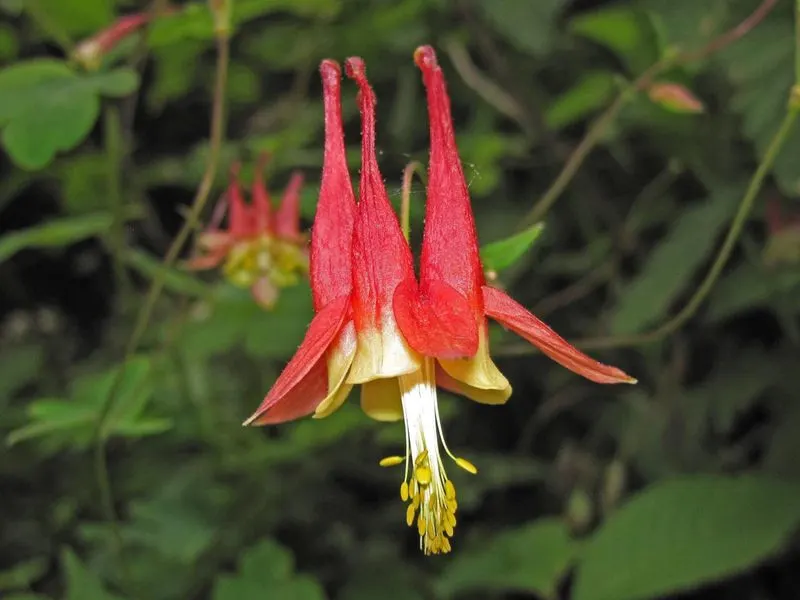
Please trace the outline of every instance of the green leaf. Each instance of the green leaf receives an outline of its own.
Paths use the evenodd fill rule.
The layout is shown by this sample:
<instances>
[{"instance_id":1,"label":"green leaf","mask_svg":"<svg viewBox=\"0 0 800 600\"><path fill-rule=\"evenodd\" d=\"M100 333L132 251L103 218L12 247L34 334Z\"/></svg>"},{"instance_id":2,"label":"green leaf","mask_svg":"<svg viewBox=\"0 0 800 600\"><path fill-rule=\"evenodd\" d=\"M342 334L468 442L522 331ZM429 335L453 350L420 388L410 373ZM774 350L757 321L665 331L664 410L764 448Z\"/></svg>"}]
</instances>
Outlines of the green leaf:
<instances>
[{"instance_id":1,"label":"green leaf","mask_svg":"<svg viewBox=\"0 0 800 600\"><path fill-rule=\"evenodd\" d=\"M640 274L626 284L612 316L611 329L616 334L634 333L642 330L663 316L685 288L697 270L705 261L717 242L717 235L738 200L738 189L729 189L718 192L706 201L685 211L669 233L655 248L642 266Z\"/></svg>"},{"instance_id":2,"label":"green leaf","mask_svg":"<svg viewBox=\"0 0 800 600\"><path fill-rule=\"evenodd\" d=\"M535 55L541 55L549 49L555 28L553 24L559 12L566 4L565 0L538 0L534 2L527 0L494 0L490 2L475 2L477 8L481 10L489 24L500 34L520 50Z\"/></svg>"},{"instance_id":3,"label":"green leaf","mask_svg":"<svg viewBox=\"0 0 800 600\"><path fill-rule=\"evenodd\" d=\"M10 61L17 56L19 48L19 43L14 29L10 26L4 24L0 24L0 63Z\"/></svg>"},{"instance_id":4,"label":"green leaf","mask_svg":"<svg viewBox=\"0 0 800 600\"><path fill-rule=\"evenodd\" d=\"M72 387L69 399L45 398L32 401L28 407L31 423L9 433L7 443L11 445L33 438L49 436L61 443L81 448L88 447L92 441L95 427L102 406L111 390L119 369L113 369L103 373L86 376L77 380ZM162 432L170 426L169 421L148 419L143 413L153 393L152 381L150 377L151 359L147 357L135 357L122 367L123 371L113 407L106 419L106 428L101 434L105 436L139 437Z\"/></svg>"},{"instance_id":5,"label":"green leaf","mask_svg":"<svg viewBox=\"0 0 800 600\"><path fill-rule=\"evenodd\" d=\"M37 0L37 7L47 14L48 19L70 34L81 35L93 33L111 23L114 17L114 9L112 0Z\"/></svg>"},{"instance_id":6,"label":"green leaf","mask_svg":"<svg viewBox=\"0 0 800 600\"><path fill-rule=\"evenodd\" d=\"M746 263L724 276L715 287L710 296L705 316L708 321L714 323L731 317L741 312L766 305L774 298L784 294L794 294L800 287L800 269L796 268L771 272L758 265Z\"/></svg>"},{"instance_id":7,"label":"green leaf","mask_svg":"<svg viewBox=\"0 0 800 600\"><path fill-rule=\"evenodd\" d=\"M42 577L48 571L48 560L45 558L34 558L16 564L9 569L0 572L0 591L22 590L27 588Z\"/></svg>"},{"instance_id":8,"label":"green leaf","mask_svg":"<svg viewBox=\"0 0 800 600\"><path fill-rule=\"evenodd\" d=\"M490 243L481 248L480 254L484 269L499 272L509 267L522 257L534 244L544 229L544 223L536 223L523 231L507 238Z\"/></svg>"},{"instance_id":9,"label":"green leaf","mask_svg":"<svg viewBox=\"0 0 800 600\"><path fill-rule=\"evenodd\" d=\"M247 551L240 561L238 574L234 576L228 575L221 575L215 583L211 600L261 600L264 596L264 590L269 589L272 596L289 600L324 600L325 594L317 582L305 576L295 576L292 555L284 548L272 540L266 539Z\"/></svg>"},{"instance_id":10,"label":"green leaf","mask_svg":"<svg viewBox=\"0 0 800 600\"><path fill-rule=\"evenodd\" d=\"M565 524L560 520L553 518L540 520L510 531L499 533L482 542L475 549L458 551L439 579L437 587L445 597L451 597L461 592L473 590L490 591L517 591L534 593L547 598L555 597L557 587L574 560L578 546L571 538Z\"/></svg>"},{"instance_id":11,"label":"green leaf","mask_svg":"<svg viewBox=\"0 0 800 600\"><path fill-rule=\"evenodd\" d=\"M89 214L78 217L71 217L53 220L44 224L26 229L9 233L0 238L0 262L6 261L18 252L25 249L40 248L56 248L66 246L87 238L107 233L113 222L112 216L107 212Z\"/></svg>"},{"instance_id":12,"label":"green leaf","mask_svg":"<svg viewBox=\"0 0 800 600\"><path fill-rule=\"evenodd\" d=\"M790 91L794 80L794 45L786 42L794 36L791 15L791 6L779 3L766 20L717 55L714 59L723 65L735 90L730 96L730 108L742 116L741 132L755 144L759 157L763 159L770 142L775 134L785 113ZM796 157L800 151L800 127L795 126L775 161L773 172L781 189L788 195L793 196L800 194L800 174L797 169Z\"/></svg>"},{"instance_id":13,"label":"green leaf","mask_svg":"<svg viewBox=\"0 0 800 600\"><path fill-rule=\"evenodd\" d=\"M211 288L200 280L188 273L175 268L166 268L162 261L143 251L132 248L128 248L125 253L124 257L126 264L151 280L161 277L165 287L177 293L195 297L208 298L212 292Z\"/></svg>"},{"instance_id":14,"label":"green leaf","mask_svg":"<svg viewBox=\"0 0 800 600\"><path fill-rule=\"evenodd\" d=\"M6 400L21 388L31 382L41 374L44 363L45 353L42 346L33 344L16 344L13 350L4 351L0 356L0 408L4 405Z\"/></svg>"},{"instance_id":15,"label":"green leaf","mask_svg":"<svg viewBox=\"0 0 800 600\"><path fill-rule=\"evenodd\" d=\"M580 79L570 88L557 97L548 108L545 114L545 120L548 126L554 129L561 129L584 119L605 106L613 96L616 89L615 76L611 73L604 71L591 71L582 75Z\"/></svg>"},{"instance_id":16,"label":"green leaf","mask_svg":"<svg viewBox=\"0 0 800 600\"><path fill-rule=\"evenodd\" d=\"M62 552L62 567L66 575L66 593L65 600L121 600L119 596L114 595L107 590L99 577L88 569L84 565L71 549L65 548Z\"/></svg>"},{"instance_id":17,"label":"green leaf","mask_svg":"<svg viewBox=\"0 0 800 600\"><path fill-rule=\"evenodd\" d=\"M204 40L209 41L214 39L214 27L212 18L207 6L200 4L189 4L179 12L160 18L153 23L148 32L148 40L150 45L155 48L186 40ZM340 0L238 0L233 4L232 23L235 28L254 19L276 12L286 12L301 16L309 17L313 16L325 18L334 16L340 10L341 4Z\"/></svg>"},{"instance_id":18,"label":"green leaf","mask_svg":"<svg viewBox=\"0 0 800 600\"><path fill-rule=\"evenodd\" d=\"M132 70L125 68L103 73L79 74L72 71L64 62L51 59L35 59L14 64L0 71L0 125L3 143L12 159L21 167L32 170L46 166L58 152L74 148L89 134L98 117L101 95L122 96L132 92L138 84L138 77Z\"/></svg>"},{"instance_id":19,"label":"green leaf","mask_svg":"<svg viewBox=\"0 0 800 600\"><path fill-rule=\"evenodd\" d=\"M745 476L734 478L715 476L694 476L658 483L633 498L606 521L587 543L574 586L573 600L637 600L664 596L735 574L759 563L780 550L800 524L800 486L763 477Z\"/></svg>"},{"instance_id":20,"label":"green leaf","mask_svg":"<svg viewBox=\"0 0 800 600\"><path fill-rule=\"evenodd\" d=\"M655 29L647 13L636 8L613 6L588 13L583 13L571 20L569 28L572 33L589 39L615 52L626 64L631 73L636 74L641 73L658 60L659 51Z\"/></svg>"}]
</instances>

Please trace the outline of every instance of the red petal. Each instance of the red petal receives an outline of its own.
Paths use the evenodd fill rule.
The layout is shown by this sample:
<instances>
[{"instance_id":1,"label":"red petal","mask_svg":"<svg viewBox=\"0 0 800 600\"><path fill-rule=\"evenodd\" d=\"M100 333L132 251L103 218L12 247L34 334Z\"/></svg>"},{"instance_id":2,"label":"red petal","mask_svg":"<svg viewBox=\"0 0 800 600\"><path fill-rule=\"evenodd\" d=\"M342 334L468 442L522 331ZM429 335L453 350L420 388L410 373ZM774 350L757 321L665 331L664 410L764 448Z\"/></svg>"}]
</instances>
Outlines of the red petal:
<instances>
[{"instance_id":1,"label":"red petal","mask_svg":"<svg viewBox=\"0 0 800 600\"><path fill-rule=\"evenodd\" d=\"M354 79L359 87L359 104L362 120L362 161L360 185L360 198L356 214L353 242L354 317L357 330L361 331L380 327L386 314L391 314L393 297L397 285L406 280L414 278L413 263L410 249L403 235L396 215L390 203L377 162L375 147L375 95L367 80L365 64L361 58L348 58L345 65L348 77Z\"/></svg>"},{"instance_id":2,"label":"red petal","mask_svg":"<svg viewBox=\"0 0 800 600\"><path fill-rule=\"evenodd\" d=\"M437 62L436 54L430 46L422 46L417 49L414 56L416 63L422 72L427 95L431 147L428 180L426 210L420 267L420 279L423 286L430 281L437 280L445 282L464 295L474 309L477 319L483 313L481 287L484 283L483 269L480 260L476 229L469 195L457 148L450 109L450 103L443 74Z\"/></svg>"},{"instance_id":3,"label":"red petal","mask_svg":"<svg viewBox=\"0 0 800 600\"><path fill-rule=\"evenodd\" d=\"M341 110L340 67L334 60L323 60L320 66L324 101L325 127L325 145L319 199L312 229L310 259L310 277L315 309L318 310L337 297L349 294L352 288L352 236L356 205L347 165Z\"/></svg>"},{"instance_id":4,"label":"red petal","mask_svg":"<svg viewBox=\"0 0 800 600\"><path fill-rule=\"evenodd\" d=\"M413 349L424 355L437 358L452 359L472 356L477 352L479 339L478 328L472 309L462 295L445 283L433 281L421 291L413 279L409 279L398 286L394 295L393 306L396 319L401 332L408 343Z\"/></svg>"},{"instance_id":5,"label":"red petal","mask_svg":"<svg viewBox=\"0 0 800 600\"><path fill-rule=\"evenodd\" d=\"M240 165L237 162L231 169L230 180L227 192L228 206L229 213L228 222L228 230L232 237L237 238L246 237L252 234L253 230L250 211L244 200L241 189L240 183L238 177Z\"/></svg>"},{"instance_id":6,"label":"red petal","mask_svg":"<svg viewBox=\"0 0 800 600\"><path fill-rule=\"evenodd\" d=\"M327 392L325 364L325 353L341 329L349 308L349 296L343 296L330 303L313 318L305 337L295 354L286 366L257 410L244 424L257 424L274 423L299 417L311 413L325 397ZM320 385L314 381L321 374L324 383Z\"/></svg>"},{"instance_id":7,"label":"red petal","mask_svg":"<svg viewBox=\"0 0 800 600\"><path fill-rule=\"evenodd\" d=\"M547 325L502 291L484 285L483 290L486 314L513 331L534 345L550 358L570 370L592 381L599 383L636 383L636 379L631 377L618 368L600 363L583 353L563 339Z\"/></svg>"},{"instance_id":8,"label":"red petal","mask_svg":"<svg viewBox=\"0 0 800 600\"><path fill-rule=\"evenodd\" d=\"M283 195L280 206L277 212L275 222L275 231L278 237L289 240L296 240L300 238L300 193L304 180L303 174L296 170L292 175Z\"/></svg>"},{"instance_id":9,"label":"red petal","mask_svg":"<svg viewBox=\"0 0 800 600\"><path fill-rule=\"evenodd\" d=\"M264 179L264 169L270 158L269 154L265 152L260 155L255 169L252 187L252 203L251 208L254 228L257 233L267 233L272 231L273 227L273 221L271 201Z\"/></svg>"},{"instance_id":10,"label":"red petal","mask_svg":"<svg viewBox=\"0 0 800 600\"><path fill-rule=\"evenodd\" d=\"M297 383L295 387L283 397L281 402L268 409L263 413L257 413L258 417L254 420L249 419L244 425L265 425L282 423L310 415L325 397L328 384L326 372L326 363L324 359L316 362L304 378Z\"/></svg>"}]
</instances>

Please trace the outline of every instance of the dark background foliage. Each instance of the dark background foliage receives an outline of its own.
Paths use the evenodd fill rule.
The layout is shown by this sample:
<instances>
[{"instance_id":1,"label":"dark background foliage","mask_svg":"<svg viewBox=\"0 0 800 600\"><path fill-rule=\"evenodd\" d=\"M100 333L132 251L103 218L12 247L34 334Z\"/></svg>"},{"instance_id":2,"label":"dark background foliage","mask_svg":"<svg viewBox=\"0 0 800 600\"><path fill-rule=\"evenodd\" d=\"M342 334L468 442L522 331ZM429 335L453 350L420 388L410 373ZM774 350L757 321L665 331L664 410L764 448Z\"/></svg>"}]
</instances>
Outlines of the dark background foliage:
<instances>
[{"instance_id":1,"label":"dark background foliage","mask_svg":"<svg viewBox=\"0 0 800 600\"><path fill-rule=\"evenodd\" d=\"M434 44L448 79L459 142L483 245L515 234L621 91L626 99L552 209L532 215L547 226L531 248L506 247L499 283L565 336L640 378L638 387L594 386L532 352L511 334L492 330L494 355L516 390L506 407L485 407L445 395L441 402L449 445L478 465L478 476L454 473L460 500L453 554L425 559L404 520L399 471L378 468L377 461L403 448L402 424L372 423L359 411L355 396L332 418L258 429L241 428L303 336L312 312L307 284L286 290L274 312L265 312L214 273L197 278L161 261L182 225L207 163L216 53L208 5L198 0L120 44L93 73L69 60L71 47L124 15L152 7L132 0L0 0L0 405L4 440L0 463L0 597L11 599L370 599L519 598L617 600L656 598L771 600L800 598L796 529L800 520L800 368L800 230L791 215L798 215L800 130L791 132L767 174L731 258L698 311L680 327L643 339L685 307L715 259L728 226L785 113L794 70L793 1L764 2L770 14L729 44L657 73L656 82L681 86L684 102L656 101L647 86L631 87L654 63L705 47L746 19L761 4L754 0L491 0L236 0L227 88L227 131L210 201L222 192L230 163L243 159L248 180L258 152L271 151L270 188L280 190L294 167L305 172L304 223L313 219L321 162L322 109L317 70L320 59L362 55L379 98L380 162L392 200L399 205L402 168L411 160L427 160L425 101L412 54L417 44ZM134 353L123 358L148 288L156 278L166 285ZM357 174L359 129L353 85L346 83L344 105L352 172ZM418 244L425 190L418 184L412 192L412 243ZM686 112L686 97L702 102L703 112Z\"/></svg>"}]
</instances>

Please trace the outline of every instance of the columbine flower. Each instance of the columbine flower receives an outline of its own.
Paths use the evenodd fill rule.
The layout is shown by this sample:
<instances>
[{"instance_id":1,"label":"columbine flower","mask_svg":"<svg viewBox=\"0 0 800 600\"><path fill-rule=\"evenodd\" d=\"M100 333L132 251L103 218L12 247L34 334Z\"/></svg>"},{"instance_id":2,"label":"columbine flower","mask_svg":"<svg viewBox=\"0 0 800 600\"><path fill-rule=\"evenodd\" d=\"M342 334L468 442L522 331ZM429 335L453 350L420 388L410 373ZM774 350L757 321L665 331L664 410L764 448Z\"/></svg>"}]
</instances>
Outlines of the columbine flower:
<instances>
[{"instance_id":1,"label":"columbine flower","mask_svg":"<svg viewBox=\"0 0 800 600\"><path fill-rule=\"evenodd\" d=\"M297 284L300 276L308 271L308 257L305 247L307 238L299 230L299 198L304 176L298 172L293 173L277 211L273 213L271 201L263 180L263 170L267 158L265 154L259 161L255 171L250 204L245 203L238 177L239 164L232 168L228 189L220 200L210 226L198 236L199 254L187 262L187 268L198 270L214 268L224 262L223 271L227 279L237 286L250 288L256 301L266 308L271 308L277 299L279 288ZM227 230L220 229L219 225L226 207L228 214Z\"/></svg>"},{"instance_id":2,"label":"columbine flower","mask_svg":"<svg viewBox=\"0 0 800 600\"><path fill-rule=\"evenodd\" d=\"M431 144L428 194L419 283L415 278L411 253L390 204L377 163L375 149L375 100L362 59L350 57L346 64L347 75L357 82L362 123L362 164L359 202L354 211L344 158L339 102L339 70L330 60L321 65L326 112L326 140L322 190L312 237L311 274L317 312L301 345L256 412L244 424L274 423L313 413L315 417L327 416L342 404L353 385L361 384L361 407L375 420L405 420L406 454L382 459L382 466L406 464L400 495L407 505L406 522L418 530L422 550L428 555L450 551L457 505L455 487L446 472L441 450L471 474L478 471L468 460L454 456L444 441L435 387L439 386L487 404L503 404L511 394L511 387L489 357L487 317L491 317L523 336L555 361L600 384L636 382L617 368L598 363L576 349L504 293L485 285L469 197L456 146L444 80L432 48L422 47L414 54L427 87ZM352 230L351 263L342 257ZM344 275L348 266L352 271L352 286Z\"/></svg>"},{"instance_id":3,"label":"columbine flower","mask_svg":"<svg viewBox=\"0 0 800 600\"><path fill-rule=\"evenodd\" d=\"M147 24L153 15L147 12L141 12L118 18L114 23L100 31L91 37L80 42L75 48L72 57L87 70L97 70L101 65L104 56L114 48L123 40L136 32ZM172 12L171 8L166 12Z\"/></svg>"}]
</instances>

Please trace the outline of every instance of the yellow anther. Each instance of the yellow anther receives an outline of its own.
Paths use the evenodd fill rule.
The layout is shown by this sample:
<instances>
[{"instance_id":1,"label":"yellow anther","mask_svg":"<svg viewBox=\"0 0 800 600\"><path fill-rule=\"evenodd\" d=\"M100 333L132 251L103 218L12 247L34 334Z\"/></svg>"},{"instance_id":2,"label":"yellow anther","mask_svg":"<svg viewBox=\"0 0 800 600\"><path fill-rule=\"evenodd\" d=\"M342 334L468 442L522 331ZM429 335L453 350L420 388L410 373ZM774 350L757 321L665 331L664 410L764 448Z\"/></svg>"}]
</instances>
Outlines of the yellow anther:
<instances>
[{"instance_id":1,"label":"yellow anther","mask_svg":"<svg viewBox=\"0 0 800 600\"><path fill-rule=\"evenodd\" d=\"M415 470L415 477L418 482L420 486L424 486L428 485L431 481L431 472L429 468L425 467L417 467Z\"/></svg>"},{"instance_id":2,"label":"yellow anther","mask_svg":"<svg viewBox=\"0 0 800 600\"><path fill-rule=\"evenodd\" d=\"M421 502L421 497L418 493L418 495L414 496L412 500L412 504L416 510L418 508Z\"/></svg>"},{"instance_id":3,"label":"yellow anther","mask_svg":"<svg viewBox=\"0 0 800 600\"><path fill-rule=\"evenodd\" d=\"M420 466L427 460L428 456L428 449L424 449L418 456L415 461L415 466L419 467Z\"/></svg>"},{"instance_id":4,"label":"yellow anther","mask_svg":"<svg viewBox=\"0 0 800 600\"><path fill-rule=\"evenodd\" d=\"M444 553L449 553L452 549L450 542L447 538L443 538L442 541L442 549Z\"/></svg>"},{"instance_id":5,"label":"yellow anther","mask_svg":"<svg viewBox=\"0 0 800 600\"><path fill-rule=\"evenodd\" d=\"M446 502L447 508L449 513L455 514L457 510L457 501L454 499L451 500L449 498Z\"/></svg>"},{"instance_id":6,"label":"yellow anther","mask_svg":"<svg viewBox=\"0 0 800 600\"><path fill-rule=\"evenodd\" d=\"M409 488L408 483L404 481L401 485L400 489L400 493L401 499L405 502L408 500L409 496Z\"/></svg>"},{"instance_id":7,"label":"yellow anther","mask_svg":"<svg viewBox=\"0 0 800 600\"><path fill-rule=\"evenodd\" d=\"M454 528L456 525L456 518L454 514L450 513L448 513L447 519L449 524Z\"/></svg>"},{"instance_id":8,"label":"yellow anther","mask_svg":"<svg viewBox=\"0 0 800 600\"><path fill-rule=\"evenodd\" d=\"M417 519L417 524L418 532L420 536L424 536L426 532L426 528L427 524L425 519L421 516Z\"/></svg>"},{"instance_id":9,"label":"yellow anther","mask_svg":"<svg viewBox=\"0 0 800 600\"><path fill-rule=\"evenodd\" d=\"M414 521L415 512L415 508L413 504L409 505L407 509L406 520L408 526L411 527Z\"/></svg>"},{"instance_id":10,"label":"yellow anther","mask_svg":"<svg viewBox=\"0 0 800 600\"><path fill-rule=\"evenodd\" d=\"M395 466L400 464L405 461L404 457L398 456L390 456L384 458L380 460L379 465L382 467L386 467Z\"/></svg>"},{"instance_id":11,"label":"yellow anther","mask_svg":"<svg viewBox=\"0 0 800 600\"><path fill-rule=\"evenodd\" d=\"M454 532L454 529L452 524L448 520L444 525L445 532L446 532L448 536L452 536Z\"/></svg>"},{"instance_id":12,"label":"yellow anther","mask_svg":"<svg viewBox=\"0 0 800 600\"><path fill-rule=\"evenodd\" d=\"M457 457L454 459L457 465L466 471L472 474L477 474L478 470L472 463L465 459L460 457Z\"/></svg>"},{"instance_id":13,"label":"yellow anther","mask_svg":"<svg viewBox=\"0 0 800 600\"><path fill-rule=\"evenodd\" d=\"M445 483L445 495L448 500L453 500L456 498L456 494L455 487L452 482L448 479Z\"/></svg>"}]
</instances>

